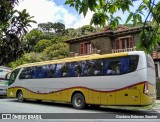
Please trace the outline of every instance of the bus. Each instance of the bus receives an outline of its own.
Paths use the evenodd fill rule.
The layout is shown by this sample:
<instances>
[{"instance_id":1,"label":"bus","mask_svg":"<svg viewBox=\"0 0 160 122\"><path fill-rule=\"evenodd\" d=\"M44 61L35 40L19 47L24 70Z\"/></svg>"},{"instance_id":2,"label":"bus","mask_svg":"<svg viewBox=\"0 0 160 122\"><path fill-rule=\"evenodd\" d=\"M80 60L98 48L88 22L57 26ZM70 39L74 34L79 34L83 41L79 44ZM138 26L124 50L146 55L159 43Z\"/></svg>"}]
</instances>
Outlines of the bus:
<instances>
[{"instance_id":1,"label":"bus","mask_svg":"<svg viewBox=\"0 0 160 122\"><path fill-rule=\"evenodd\" d=\"M7 94L8 81L5 80L5 76L7 73L12 71L12 69L8 67L0 66L0 96L6 96Z\"/></svg>"},{"instance_id":2,"label":"bus","mask_svg":"<svg viewBox=\"0 0 160 122\"><path fill-rule=\"evenodd\" d=\"M116 106L145 106L150 105L154 103L156 99L156 85L155 70L154 63L150 55L146 54L142 51L134 51L132 52L126 52L109 54L105 54L101 55L97 54L83 56L71 57L62 59L47 61L25 64L18 67L6 76L6 79L9 80L9 85L7 95L9 97L17 98L20 103L27 99L32 99L40 101L44 100L71 103L75 109L83 109L87 105L99 106L103 105Z\"/></svg>"}]
</instances>

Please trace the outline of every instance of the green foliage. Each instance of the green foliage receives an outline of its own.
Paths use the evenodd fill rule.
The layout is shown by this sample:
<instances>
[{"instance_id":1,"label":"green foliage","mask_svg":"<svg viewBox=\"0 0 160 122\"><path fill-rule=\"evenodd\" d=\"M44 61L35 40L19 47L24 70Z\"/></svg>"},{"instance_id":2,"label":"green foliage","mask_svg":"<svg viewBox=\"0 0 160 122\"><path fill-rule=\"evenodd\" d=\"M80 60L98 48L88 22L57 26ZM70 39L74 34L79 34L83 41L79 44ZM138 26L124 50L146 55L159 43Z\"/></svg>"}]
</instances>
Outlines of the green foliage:
<instances>
[{"instance_id":1,"label":"green foliage","mask_svg":"<svg viewBox=\"0 0 160 122\"><path fill-rule=\"evenodd\" d=\"M57 59L67 57L69 53L69 48L67 44L65 43L56 43L58 44L53 44L53 45L46 48L43 52L43 54L49 58L51 60L56 58Z\"/></svg>"},{"instance_id":2,"label":"green foliage","mask_svg":"<svg viewBox=\"0 0 160 122\"><path fill-rule=\"evenodd\" d=\"M27 32L29 27L31 26L30 23L37 23L33 20L33 17L29 15L29 14L25 9L21 11L14 10L14 6L17 4L19 0L1 0L0 3L0 56L0 65L3 65L10 62L15 60L21 56L27 49L27 44L23 41L23 37Z\"/></svg>"},{"instance_id":3,"label":"green foliage","mask_svg":"<svg viewBox=\"0 0 160 122\"><path fill-rule=\"evenodd\" d=\"M62 42L65 40L69 39L69 37L67 36L59 36L55 35L51 40L52 43L54 44Z\"/></svg>"},{"instance_id":4,"label":"green foliage","mask_svg":"<svg viewBox=\"0 0 160 122\"><path fill-rule=\"evenodd\" d=\"M94 24L96 26L101 25L99 26L104 26L105 25L107 20L109 19L107 15L105 14L107 13L101 12L97 12L99 13L94 13L90 23L91 25Z\"/></svg>"},{"instance_id":5,"label":"green foliage","mask_svg":"<svg viewBox=\"0 0 160 122\"><path fill-rule=\"evenodd\" d=\"M160 80L157 80L156 84L157 96L159 99L160 97Z\"/></svg>"},{"instance_id":6,"label":"green foliage","mask_svg":"<svg viewBox=\"0 0 160 122\"><path fill-rule=\"evenodd\" d=\"M159 43L158 37L157 39L158 36L155 30L150 30L144 29L140 34L140 38L139 38L137 46L137 50L143 50L147 53L151 53L155 48L155 44L156 46L158 41Z\"/></svg>"},{"instance_id":7,"label":"green foliage","mask_svg":"<svg viewBox=\"0 0 160 122\"><path fill-rule=\"evenodd\" d=\"M43 61L48 60L48 58L44 55L42 53L38 53L32 52L30 53L26 53L20 58L14 62L9 63L8 66L13 67L11 68L16 68L18 66L23 65L21 64L31 63Z\"/></svg>"},{"instance_id":8,"label":"green foliage","mask_svg":"<svg viewBox=\"0 0 160 122\"><path fill-rule=\"evenodd\" d=\"M57 35L64 35L65 31L65 25L62 23L58 22L53 24L53 28Z\"/></svg>"},{"instance_id":9,"label":"green foliage","mask_svg":"<svg viewBox=\"0 0 160 122\"><path fill-rule=\"evenodd\" d=\"M77 37L77 29L71 28L67 28L65 31L65 35L67 35L67 36L72 38Z\"/></svg>"},{"instance_id":10,"label":"green foliage","mask_svg":"<svg viewBox=\"0 0 160 122\"><path fill-rule=\"evenodd\" d=\"M34 46L38 43L37 42L43 38L43 34L42 31L35 29L31 30L28 34L26 34L25 38L27 42L29 47L28 47L30 51L33 51Z\"/></svg>"},{"instance_id":11,"label":"green foliage","mask_svg":"<svg viewBox=\"0 0 160 122\"><path fill-rule=\"evenodd\" d=\"M39 23L38 26L39 29L44 32L51 32L53 28L53 23L51 22L47 22L49 23Z\"/></svg>"},{"instance_id":12,"label":"green foliage","mask_svg":"<svg viewBox=\"0 0 160 122\"><path fill-rule=\"evenodd\" d=\"M53 44L52 43L50 40L43 39L39 41L38 42L35 47L35 49L34 47L35 52L41 52L47 47Z\"/></svg>"}]
</instances>

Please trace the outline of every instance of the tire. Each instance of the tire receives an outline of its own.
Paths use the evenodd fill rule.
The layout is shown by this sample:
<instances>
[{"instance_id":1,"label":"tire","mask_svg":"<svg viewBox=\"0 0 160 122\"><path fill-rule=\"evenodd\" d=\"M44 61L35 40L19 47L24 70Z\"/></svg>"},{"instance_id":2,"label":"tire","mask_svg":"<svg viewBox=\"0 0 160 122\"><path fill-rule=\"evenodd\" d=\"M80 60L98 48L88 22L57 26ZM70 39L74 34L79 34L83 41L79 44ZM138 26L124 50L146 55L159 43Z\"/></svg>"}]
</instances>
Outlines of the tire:
<instances>
[{"instance_id":1,"label":"tire","mask_svg":"<svg viewBox=\"0 0 160 122\"><path fill-rule=\"evenodd\" d=\"M24 100L23 96L23 92L21 91L19 91L17 95L18 102L23 102Z\"/></svg>"},{"instance_id":2,"label":"tire","mask_svg":"<svg viewBox=\"0 0 160 122\"><path fill-rule=\"evenodd\" d=\"M85 106L85 100L84 96L80 93L77 93L73 96L72 100L72 104L75 109L83 109Z\"/></svg>"}]
</instances>

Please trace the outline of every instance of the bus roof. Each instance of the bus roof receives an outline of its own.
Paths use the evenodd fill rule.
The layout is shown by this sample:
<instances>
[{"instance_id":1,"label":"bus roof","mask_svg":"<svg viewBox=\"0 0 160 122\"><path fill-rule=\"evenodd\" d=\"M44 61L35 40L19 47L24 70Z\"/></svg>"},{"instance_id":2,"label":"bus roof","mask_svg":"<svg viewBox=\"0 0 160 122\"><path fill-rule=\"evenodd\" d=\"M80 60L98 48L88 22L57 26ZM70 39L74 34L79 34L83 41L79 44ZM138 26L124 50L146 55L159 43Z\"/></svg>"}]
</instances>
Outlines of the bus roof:
<instances>
[{"instance_id":1,"label":"bus roof","mask_svg":"<svg viewBox=\"0 0 160 122\"><path fill-rule=\"evenodd\" d=\"M18 68L27 67L34 66L38 66L50 64L63 63L68 62L72 62L86 60L98 59L107 58L118 57L123 56L127 56L128 54L128 52L121 52L123 53L118 53L104 54L103 55L97 54L90 55L80 56L66 58L53 60L39 62L24 64L17 67L16 69Z\"/></svg>"}]
</instances>

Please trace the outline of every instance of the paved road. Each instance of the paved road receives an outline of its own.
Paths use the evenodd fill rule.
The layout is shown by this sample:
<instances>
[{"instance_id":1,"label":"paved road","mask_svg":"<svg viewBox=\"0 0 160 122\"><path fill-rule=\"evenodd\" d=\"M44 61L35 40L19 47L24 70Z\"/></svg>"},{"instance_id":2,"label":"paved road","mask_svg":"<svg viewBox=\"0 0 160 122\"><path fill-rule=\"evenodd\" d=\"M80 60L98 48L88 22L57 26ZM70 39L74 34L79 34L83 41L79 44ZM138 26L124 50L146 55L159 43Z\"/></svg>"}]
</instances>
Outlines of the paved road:
<instances>
[{"instance_id":1,"label":"paved road","mask_svg":"<svg viewBox=\"0 0 160 122\"><path fill-rule=\"evenodd\" d=\"M21 103L18 102L17 99L0 98L0 113L10 113L15 114L13 113L23 114L27 113L25 114L35 113L36 115L38 114L47 113L48 117L54 118L55 117L57 121L62 121L62 119L57 119L62 117L63 119L63 121L67 121L69 119L65 120L65 118L69 117L73 118L71 117L75 118L70 120L73 121L74 121L76 117L78 118L81 116L85 117L84 118L82 121L87 120L85 121L89 121L93 120L96 122L97 122L97 119L94 119L94 117L99 116L98 118L99 121L106 121L106 115L107 117L107 118L111 116L119 118L120 117L131 117L131 115L136 115L139 117L144 116L142 115L148 114L149 116L158 112L154 110L151 111L151 110L146 111L142 110L129 110L123 109L107 108L101 107L99 108L89 107L83 110L77 110L72 107L72 105L68 104L64 104L49 102L44 102L28 101ZM114 120L115 119L110 119L110 121L126 121L127 122L127 120L123 118L123 120L122 119L118 119ZM136 121L151 121L151 119L140 119L142 120L136 119ZM75 121L81 121L80 119L79 119ZM159 122L157 121L159 120L155 119L153 120ZM47 121L51 121L51 118L50 120L48 119ZM102 119L103 120L99 120L101 117ZM90 117L91 117L91 119L87 119ZM43 121L41 120L36 120L39 121ZM60 114L57 114L58 113ZM69 114L66 114L67 113Z\"/></svg>"}]
</instances>

